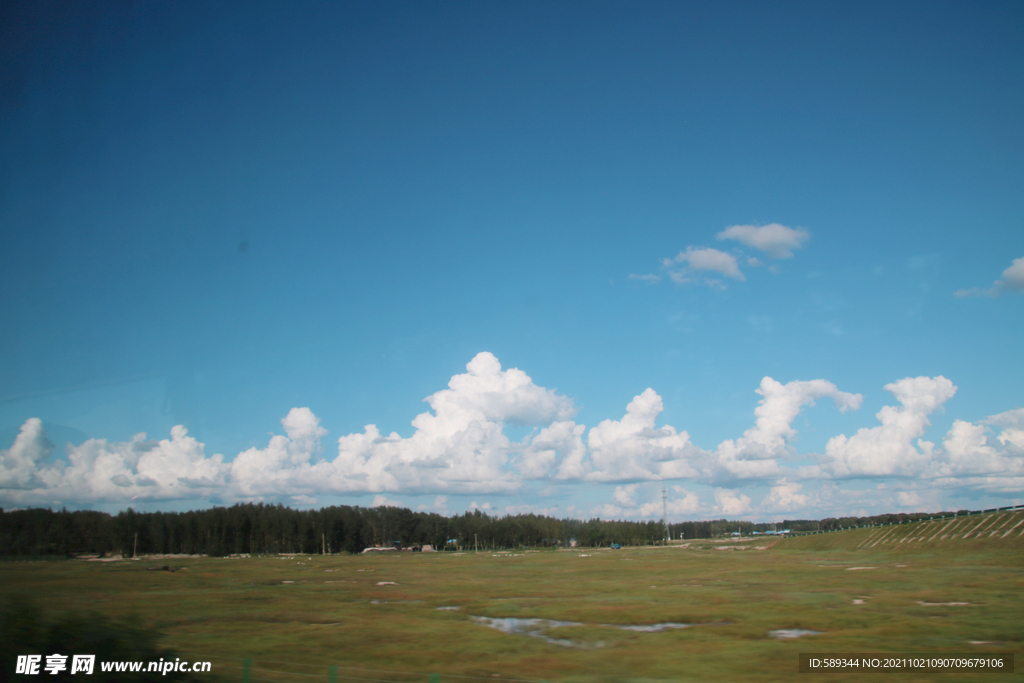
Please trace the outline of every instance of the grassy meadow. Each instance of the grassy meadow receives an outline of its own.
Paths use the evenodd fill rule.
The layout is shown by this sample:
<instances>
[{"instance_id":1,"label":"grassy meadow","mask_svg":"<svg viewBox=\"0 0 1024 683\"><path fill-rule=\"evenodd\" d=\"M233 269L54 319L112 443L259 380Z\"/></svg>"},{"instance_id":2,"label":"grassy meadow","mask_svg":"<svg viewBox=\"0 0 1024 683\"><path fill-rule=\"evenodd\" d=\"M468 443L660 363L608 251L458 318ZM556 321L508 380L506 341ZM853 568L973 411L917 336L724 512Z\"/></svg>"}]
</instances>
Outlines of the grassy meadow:
<instances>
[{"instance_id":1,"label":"grassy meadow","mask_svg":"<svg viewBox=\"0 0 1024 683\"><path fill-rule=\"evenodd\" d=\"M242 680L242 659L250 657L252 681L327 681L333 664L337 680L426 681L436 672L442 681L468 681L457 676L536 681L781 681L795 678L799 652L977 653L1019 652L1024 629L1024 544L1018 533L945 538L919 531L934 522L916 525L906 538L881 542L878 528L796 538L689 542L685 547L448 553L392 553L334 556L307 555L240 558L179 558L114 561L3 562L0 566L2 586L32 599L49 614L92 610L116 617L135 615L164 634L163 644L194 660L212 660L215 680ZM1022 680L1022 673L884 673L884 680ZM472 617L559 620L579 625L533 625L534 634L501 632ZM645 633L618 626L684 622L693 626ZM769 632L783 628L819 632L796 639L776 639ZM847 680L851 674L807 674L808 680ZM165 564L175 571L147 570Z\"/></svg>"}]
</instances>

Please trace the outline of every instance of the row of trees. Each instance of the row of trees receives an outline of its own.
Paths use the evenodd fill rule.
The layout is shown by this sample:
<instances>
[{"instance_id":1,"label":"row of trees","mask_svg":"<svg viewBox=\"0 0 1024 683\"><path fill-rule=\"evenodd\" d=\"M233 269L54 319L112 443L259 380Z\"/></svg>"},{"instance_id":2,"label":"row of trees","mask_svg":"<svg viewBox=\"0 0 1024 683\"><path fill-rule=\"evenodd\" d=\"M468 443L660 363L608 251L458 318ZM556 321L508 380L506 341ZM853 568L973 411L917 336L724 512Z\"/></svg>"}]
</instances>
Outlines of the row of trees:
<instances>
[{"instance_id":1,"label":"row of trees","mask_svg":"<svg viewBox=\"0 0 1024 683\"><path fill-rule=\"evenodd\" d=\"M239 504L229 508L219 507L199 511L139 513L130 508L114 516L101 512L39 509L0 511L0 555L155 554L205 554L209 555L342 552L355 553L372 546L432 544L435 548L451 548L450 539L455 539L457 548L499 548L568 546L574 540L578 546L639 545L657 543L665 536L660 521L646 522L560 519L532 514L491 516L478 510L453 517L392 507L333 506L316 510L294 510L281 505ZM904 514L859 518L786 521L776 525L723 520L682 522L668 525L673 540L708 538L738 531L745 534L776 528L809 531L928 518L928 514Z\"/></svg>"},{"instance_id":2,"label":"row of trees","mask_svg":"<svg viewBox=\"0 0 1024 683\"><path fill-rule=\"evenodd\" d=\"M436 548L452 548L448 541L454 538L456 547L502 548L564 546L575 540L581 546L633 545L657 542L664 535L660 522L608 522L595 519L588 521L554 518L530 514L500 517L487 515L479 510L452 517L392 507L333 506L316 510L294 510L280 505L240 504L229 508L219 507L200 511L139 513L130 508L114 516L102 512L35 509L0 512L0 555L155 554L273 554L283 552L316 553L360 552L368 546L413 545L431 544ZM696 537L708 535L710 530L692 526L700 522L672 526L685 528Z\"/></svg>"}]
</instances>

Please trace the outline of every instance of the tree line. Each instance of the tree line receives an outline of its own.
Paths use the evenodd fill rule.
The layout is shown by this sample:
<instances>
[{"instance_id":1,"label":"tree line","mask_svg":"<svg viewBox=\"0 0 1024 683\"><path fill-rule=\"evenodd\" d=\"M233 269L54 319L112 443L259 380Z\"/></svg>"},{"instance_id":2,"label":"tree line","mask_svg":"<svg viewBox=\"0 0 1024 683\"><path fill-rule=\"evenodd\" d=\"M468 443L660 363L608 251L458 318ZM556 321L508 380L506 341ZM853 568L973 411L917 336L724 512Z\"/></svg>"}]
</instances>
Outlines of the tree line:
<instances>
[{"instance_id":1,"label":"tree line","mask_svg":"<svg viewBox=\"0 0 1024 683\"><path fill-rule=\"evenodd\" d=\"M330 506L316 510L295 510L283 505L246 504L184 512L139 512L130 508L115 515L102 512L38 509L0 511L0 555L36 555L69 556L91 554L203 554L207 555L301 553L357 553L368 547L432 545L436 549L547 547L630 545L660 543L665 534L661 521L648 522L562 519L533 514L494 516L478 510L450 517L395 507ZM673 538L708 538L714 534L716 523L697 521L669 525Z\"/></svg>"},{"instance_id":2,"label":"tree line","mask_svg":"<svg viewBox=\"0 0 1024 683\"><path fill-rule=\"evenodd\" d=\"M526 547L606 547L612 544L645 545L663 542L666 532L660 521L624 521L561 519L533 514L493 516L477 510L452 517L394 507L331 506L315 510L296 510L284 506L247 503L186 512L138 512L130 508L115 515L96 511L56 511L42 508L6 511L0 509L0 556L49 555L47 556L177 554L223 556L233 554L326 553L358 553L368 547L432 545L436 549L504 549ZM724 520L692 521L668 524L672 539L701 539L737 532L745 534L770 530L814 531L928 518L928 513L788 521L774 524Z\"/></svg>"}]
</instances>

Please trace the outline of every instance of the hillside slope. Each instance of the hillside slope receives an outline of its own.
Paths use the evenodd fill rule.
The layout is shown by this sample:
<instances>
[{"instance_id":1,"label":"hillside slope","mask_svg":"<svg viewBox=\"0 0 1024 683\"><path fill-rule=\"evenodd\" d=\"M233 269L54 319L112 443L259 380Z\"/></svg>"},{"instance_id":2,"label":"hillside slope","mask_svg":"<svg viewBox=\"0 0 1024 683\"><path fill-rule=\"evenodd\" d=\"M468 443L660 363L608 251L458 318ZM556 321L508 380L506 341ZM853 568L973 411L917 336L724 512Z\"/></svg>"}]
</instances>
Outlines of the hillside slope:
<instances>
[{"instance_id":1,"label":"hillside slope","mask_svg":"<svg viewBox=\"0 0 1024 683\"><path fill-rule=\"evenodd\" d=\"M788 538L775 546L775 550L829 550L911 552L966 552L974 549L1024 551L1024 509L1018 508L927 520L912 523L858 528Z\"/></svg>"}]
</instances>

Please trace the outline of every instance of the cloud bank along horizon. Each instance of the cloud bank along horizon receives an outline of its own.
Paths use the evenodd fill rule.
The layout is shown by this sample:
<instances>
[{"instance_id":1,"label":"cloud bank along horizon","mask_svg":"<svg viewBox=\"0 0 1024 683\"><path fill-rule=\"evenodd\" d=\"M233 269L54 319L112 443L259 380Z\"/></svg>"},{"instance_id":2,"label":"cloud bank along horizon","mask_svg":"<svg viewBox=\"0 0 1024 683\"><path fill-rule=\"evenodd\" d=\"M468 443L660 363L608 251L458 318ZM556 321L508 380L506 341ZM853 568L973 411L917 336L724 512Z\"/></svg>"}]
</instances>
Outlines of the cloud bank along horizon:
<instances>
[{"instance_id":1,"label":"cloud bank along horizon","mask_svg":"<svg viewBox=\"0 0 1024 683\"><path fill-rule=\"evenodd\" d=\"M692 442L687 431L656 423L663 408L663 398L651 387L632 398L620 419L605 419L591 428L574 420L577 410L573 399L537 384L520 368L503 369L493 353L479 352L443 389L425 398L431 409L414 417L412 436L382 435L374 424L337 439L337 454L324 454L325 429L310 407L293 407L281 421L285 435L273 435L265 447L244 450L228 461L222 454L209 455L183 424L172 427L169 439L151 440L142 432L126 443L95 439L64 447L66 460L57 457L40 418L27 419L10 448L0 452L0 492L5 506L127 504L187 501L200 505L253 501L279 501L306 506L336 499L351 503L375 493L372 505L406 505L408 500L430 499L418 508L446 513L455 496L464 508L583 517L642 518L661 517L661 486L669 487L669 517L769 517L774 515L871 514L899 508L940 509L955 501L982 497L1017 500L1024 483L1024 408L1014 408L975 423L957 419L938 445L923 439L931 415L953 397L958 388L944 376L899 379L883 387L896 399L874 415L878 423L829 438L823 453L796 453L794 421L803 409L827 397L840 412L860 410L864 397L844 391L825 379L782 382L765 376L756 391L761 396L751 428L709 450ZM518 441L508 436L507 428L530 430Z\"/></svg>"}]
</instances>

